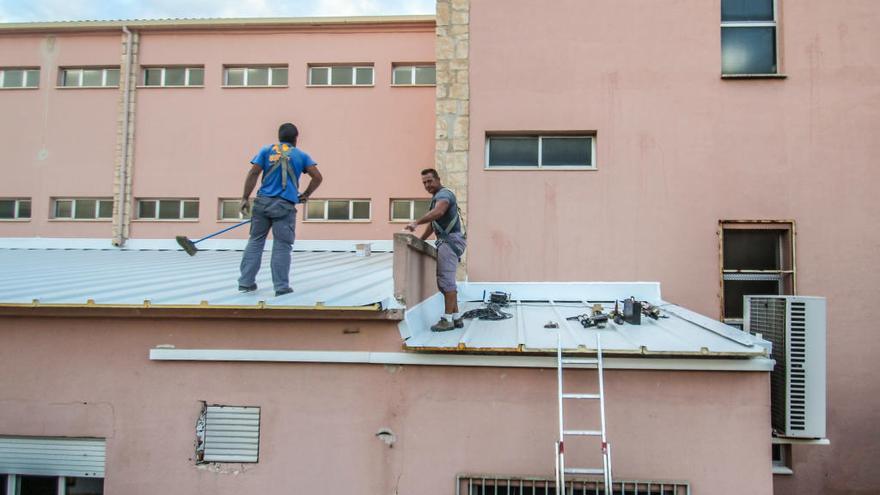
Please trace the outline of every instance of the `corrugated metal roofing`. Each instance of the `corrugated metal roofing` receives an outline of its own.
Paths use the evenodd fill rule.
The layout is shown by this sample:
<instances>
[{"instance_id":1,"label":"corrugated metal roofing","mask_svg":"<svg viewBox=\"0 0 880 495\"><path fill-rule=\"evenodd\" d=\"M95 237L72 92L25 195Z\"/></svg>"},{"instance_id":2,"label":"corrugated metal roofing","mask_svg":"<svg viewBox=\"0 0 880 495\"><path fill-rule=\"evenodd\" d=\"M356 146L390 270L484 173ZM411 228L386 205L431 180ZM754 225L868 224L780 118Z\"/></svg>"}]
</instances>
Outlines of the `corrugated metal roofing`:
<instances>
[{"instance_id":1,"label":"corrugated metal roofing","mask_svg":"<svg viewBox=\"0 0 880 495\"><path fill-rule=\"evenodd\" d=\"M406 320L400 324L406 348L412 350L490 352L556 352L558 334L564 350L572 352L596 352L596 334L601 335L603 350L610 355L677 356L765 356L769 343L720 322L659 299L659 283L525 284L499 283L495 284L464 284L459 288L463 299L471 300L461 305L462 312L483 307L481 290L510 292L514 302L504 309L512 318L497 321L470 319L465 321L465 328L441 333L430 332L429 327L436 322L442 312L442 298L438 295L407 311ZM601 303L606 313L613 309L615 300L621 300L631 295L661 307L663 317L657 320L643 316L640 325L607 323L605 329L585 328L577 321L566 320L570 317L589 313L593 304ZM558 324L560 328L545 328L550 322Z\"/></svg>"},{"instance_id":2,"label":"corrugated metal roofing","mask_svg":"<svg viewBox=\"0 0 880 495\"><path fill-rule=\"evenodd\" d=\"M364 26L388 24L419 24L434 25L435 15L390 15L388 16L336 16L314 17L282 17L224 18L178 18L99 20L80 20L33 22L0 23L0 32L57 31L87 31L128 28L141 30L148 29L239 28L252 28L303 27L316 26L320 27L345 26Z\"/></svg>"},{"instance_id":3,"label":"corrugated metal roofing","mask_svg":"<svg viewBox=\"0 0 880 495\"><path fill-rule=\"evenodd\" d=\"M193 258L181 251L157 251L20 249L0 249L0 306L30 306L159 307L284 308L307 309L359 308L376 310L400 307L393 297L392 253L377 253L361 258L353 252L293 252L291 284L296 292L280 297L274 296L269 265L270 253L265 251L257 281L259 288L256 292L242 294L237 291L241 251L201 251Z\"/></svg>"}]
</instances>

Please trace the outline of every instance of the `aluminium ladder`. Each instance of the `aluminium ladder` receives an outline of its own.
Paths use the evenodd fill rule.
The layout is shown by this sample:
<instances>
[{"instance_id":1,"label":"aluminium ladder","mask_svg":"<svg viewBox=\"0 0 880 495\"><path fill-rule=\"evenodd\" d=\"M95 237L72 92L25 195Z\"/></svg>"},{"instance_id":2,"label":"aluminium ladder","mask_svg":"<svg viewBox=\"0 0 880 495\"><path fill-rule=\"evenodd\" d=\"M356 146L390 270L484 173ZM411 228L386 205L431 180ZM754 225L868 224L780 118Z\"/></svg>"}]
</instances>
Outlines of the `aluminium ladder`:
<instances>
[{"instance_id":1,"label":"aluminium ladder","mask_svg":"<svg viewBox=\"0 0 880 495\"><path fill-rule=\"evenodd\" d=\"M612 495L611 452L611 447L606 438L603 366L603 361L600 337L597 333L596 342L597 358L584 358L562 357L561 336L557 335L557 358L559 439L556 443L556 495L565 495L565 475L603 475L604 481L604 494ZM564 460L565 444L565 438L571 436L584 436L601 437L603 468L566 468ZM569 430L564 427L563 400L598 400L600 411L600 430ZM563 393L563 369L565 364L579 364L596 365L597 369L599 390L598 394L588 393Z\"/></svg>"}]
</instances>

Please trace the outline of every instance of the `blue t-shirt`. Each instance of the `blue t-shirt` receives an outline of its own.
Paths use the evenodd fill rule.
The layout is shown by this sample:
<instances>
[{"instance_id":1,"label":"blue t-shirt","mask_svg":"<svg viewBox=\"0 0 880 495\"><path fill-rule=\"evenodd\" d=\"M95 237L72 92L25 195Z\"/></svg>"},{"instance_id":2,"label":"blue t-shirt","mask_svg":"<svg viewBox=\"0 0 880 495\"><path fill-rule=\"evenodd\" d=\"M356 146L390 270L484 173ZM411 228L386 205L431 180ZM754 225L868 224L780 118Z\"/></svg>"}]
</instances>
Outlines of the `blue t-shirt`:
<instances>
[{"instance_id":1,"label":"blue t-shirt","mask_svg":"<svg viewBox=\"0 0 880 495\"><path fill-rule=\"evenodd\" d=\"M307 167L316 166L316 162L306 153L288 143L266 145L256 154L251 163L262 168L264 177L257 196L268 197L280 197L294 203L299 203L297 185L301 174ZM282 189L282 172L281 167L276 168L272 173L267 173L280 157L280 152L282 148L289 151L290 164L295 173L295 177L288 176L288 181L286 189Z\"/></svg>"},{"instance_id":2,"label":"blue t-shirt","mask_svg":"<svg viewBox=\"0 0 880 495\"><path fill-rule=\"evenodd\" d=\"M447 211L436 221L444 231L454 220L456 224L452 228L449 233L461 232L461 221L455 221L458 210L456 197L450 190L444 187L434 194L429 208L433 209L439 200L446 200L449 204ZM435 232L438 238L446 235L442 233Z\"/></svg>"}]
</instances>

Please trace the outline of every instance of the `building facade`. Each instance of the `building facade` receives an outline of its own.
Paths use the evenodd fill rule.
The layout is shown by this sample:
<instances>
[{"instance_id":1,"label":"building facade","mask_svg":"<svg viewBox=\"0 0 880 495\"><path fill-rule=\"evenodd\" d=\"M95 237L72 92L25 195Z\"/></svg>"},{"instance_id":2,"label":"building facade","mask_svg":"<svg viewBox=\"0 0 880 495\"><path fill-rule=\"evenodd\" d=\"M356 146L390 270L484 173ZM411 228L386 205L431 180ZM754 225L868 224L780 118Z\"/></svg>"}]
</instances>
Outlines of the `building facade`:
<instances>
[{"instance_id":1,"label":"building facade","mask_svg":"<svg viewBox=\"0 0 880 495\"><path fill-rule=\"evenodd\" d=\"M686 356L671 370L644 356L608 372L609 420L620 476L637 481L677 481L697 493L875 493L880 481L871 461L880 441L872 420L878 406L874 338L864 320L878 276L870 261L880 238L871 158L880 150L870 133L880 125L880 64L873 55L880 12L870 0L834 4L809 1L557 2L537 10L533 2L438 0L436 18L388 18L9 25L0 27L0 145L6 178L0 185L0 237L97 238L125 246L143 240L212 232L238 221L233 211L224 216L224 199L236 200L251 155L288 119L301 127L300 146L315 157L326 179L312 211L299 213L298 238L313 240L384 240L425 207L417 171L433 163L462 200L470 242L461 276L472 282L659 281L666 300L741 327L743 294L801 294L827 297L827 438L810 442L771 440L768 370L739 357L718 370L713 359ZM3 375L2 437L105 438L107 493L154 493L176 485L181 491L324 490L369 493L450 493L477 479L462 493L483 494L506 479L552 476L553 372L546 363L524 368L509 363L453 365L425 351L402 350L396 327L404 316L383 305L380 316L349 313L346 296L331 304L320 288L353 283L315 275L307 306L267 309L265 301L184 303L180 292L150 310L164 286L117 289L142 301L140 309L113 297L103 302L92 286L2 292ZM258 463L200 462L193 444L204 405L260 406ZM186 349L356 353L248 358L246 353L196 356ZM393 267L421 285L433 266L428 255ZM38 357L78 371L66 376L49 366L22 373ZM361 292L392 277L380 275L356 287ZM454 347L440 353L447 356L481 359ZM408 311L430 294L405 297ZM58 304L26 304L31 294ZM69 309L71 293L83 303Z\"/></svg>"}]
</instances>

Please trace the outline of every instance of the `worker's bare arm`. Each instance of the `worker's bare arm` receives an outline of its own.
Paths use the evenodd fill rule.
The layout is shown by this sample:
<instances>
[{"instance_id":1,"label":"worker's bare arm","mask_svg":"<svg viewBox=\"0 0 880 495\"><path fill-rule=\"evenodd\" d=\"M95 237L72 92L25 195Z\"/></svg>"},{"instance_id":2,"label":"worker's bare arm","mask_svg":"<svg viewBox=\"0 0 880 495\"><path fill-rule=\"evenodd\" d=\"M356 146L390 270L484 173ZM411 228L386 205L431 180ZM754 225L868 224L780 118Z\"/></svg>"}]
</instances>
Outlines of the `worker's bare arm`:
<instances>
[{"instance_id":1,"label":"worker's bare arm","mask_svg":"<svg viewBox=\"0 0 880 495\"><path fill-rule=\"evenodd\" d=\"M252 164L251 168L248 172L245 179L241 204L240 206L240 210L244 216L250 216L250 209L249 198L251 194L256 186L258 178L262 172L262 168L258 165Z\"/></svg>"},{"instance_id":2,"label":"worker's bare arm","mask_svg":"<svg viewBox=\"0 0 880 495\"><path fill-rule=\"evenodd\" d=\"M450 204L448 200L441 199L436 202L435 206L422 217L408 224L405 228L413 233L419 224L428 224L441 218L447 211ZM430 232L423 233L423 239L431 235L433 229Z\"/></svg>"},{"instance_id":3,"label":"worker's bare arm","mask_svg":"<svg viewBox=\"0 0 880 495\"><path fill-rule=\"evenodd\" d=\"M304 168L304 172L311 178L309 184L305 191L299 196L300 202L306 202L311 195L321 184L323 180L322 174L318 169L316 165Z\"/></svg>"}]
</instances>

